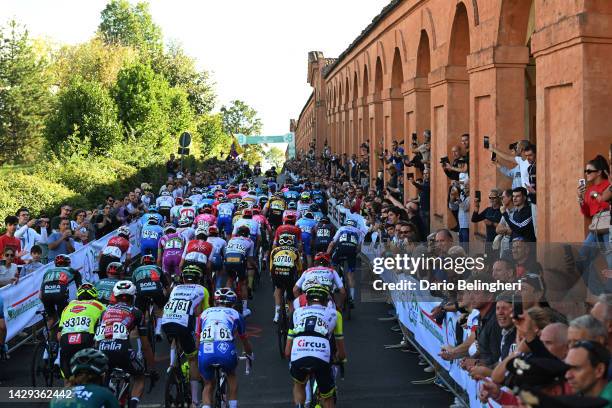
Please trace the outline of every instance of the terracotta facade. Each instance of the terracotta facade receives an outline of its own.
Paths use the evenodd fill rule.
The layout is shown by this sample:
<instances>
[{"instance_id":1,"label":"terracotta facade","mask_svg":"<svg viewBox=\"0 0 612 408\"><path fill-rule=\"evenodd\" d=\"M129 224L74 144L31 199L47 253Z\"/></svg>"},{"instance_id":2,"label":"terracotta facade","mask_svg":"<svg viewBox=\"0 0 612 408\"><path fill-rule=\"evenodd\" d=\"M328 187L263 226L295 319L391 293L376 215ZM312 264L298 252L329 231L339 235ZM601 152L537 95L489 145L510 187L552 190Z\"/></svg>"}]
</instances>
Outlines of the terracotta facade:
<instances>
[{"instance_id":1,"label":"terracotta facade","mask_svg":"<svg viewBox=\"0 0 612 408\"><path fill-rule=\"evenodd\" d=\"M538 240L550 242L582 241L586 222L576 206L575 191L585 163L597 154L607 155L612 137L612 0L394 0L383 10L338 59L325 58L321 52L310 52L308 58L308 82L314 90L302 111L296 125L297 150L305 149L313 138L320 152L326 139L334 152L358 153L359 144L369 139L371 148L371 175L376 174L378 162L374 154L380 143L390 149L392 140L403 140L410 156L411 133L416 132L421 143L424 129L432 130L432 161L431 222L433 228L447 225L448 215L446 198L448 181L439 164L440 158L449 154L451 145L459 144L461 134L470 133L470 189L486 192L494 186L509 188L511 181L495 169L482 142L485 134L501 149L520 139L529 139L537 144ZM485 227L479 224L480 231L472 228L471 234L482 234Z\"/></svg>"}]
</instances>

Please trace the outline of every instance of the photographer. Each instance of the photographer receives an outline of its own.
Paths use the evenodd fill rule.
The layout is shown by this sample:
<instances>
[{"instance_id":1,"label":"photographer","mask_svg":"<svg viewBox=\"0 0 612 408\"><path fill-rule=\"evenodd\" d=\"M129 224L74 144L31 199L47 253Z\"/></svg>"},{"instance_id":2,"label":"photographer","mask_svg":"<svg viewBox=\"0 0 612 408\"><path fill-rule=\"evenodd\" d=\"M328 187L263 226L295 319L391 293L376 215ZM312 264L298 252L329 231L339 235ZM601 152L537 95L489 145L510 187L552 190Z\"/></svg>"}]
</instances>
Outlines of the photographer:
<instances>
[{"instance_id":1,"label":"photographer","mask_svg":"<svg viewBox=\"0 0 612 408\"><path fill-rule=\"evenodd\" d=\"M62 254L68 254L74 252L74 242L72 230L70 228L70 222L68 218L61 218L59 225L59 230L51 234L48 239L49 244L48 245L49 250L48 255L48 259L55 259L56 256Z\"/></svg>"},{"instance_id":2,"label":"photographer","mask_svg":"<svg viewBox=\"0 0 612 408\"><path fill-rule=\"evenodd\" d=\"M511 169L501 164L496 158L492 158L492 161L502 174L512 179L512 184L511 188L522 187L521 171L519 163ZM518 148L519 142L514 143L510 144L509 149L514 155L515 158L521 155L518 152ZM492 152L494 149L491 149Z\"/></svg>"},{"instance_id":3,"label":"photographer","mask_svg":"<svg viewBox=\"0 0 612 408\"><path fill-rule=\"evenodd\" d=\"M471 219L473 223L484 221L486 226L486 239L487 247L490 248L490 245L496 237L496 228L502 217L500 209L501 204L500 195L500 191L495 188L490 191L488 198L489 198L489 206L479 213L480 205L481 202L480 197L476 197L474 202L475 206Z\"/></svg>"},{"instance_id":4,"label":"photographer","mask_svg":"<svg viewBox=\"0 0 612 408\"><path fill-rule=\"evenodd\" d=\"M449 204L449 209L457 212L457 217L459 229L459 241L466 250L468 250L469 236L469 227L470 219L469 210L470 206L469 191L469 181L465 179L460 182L451 185Z\"/></svg>"},{"instance_id":5,"label":"photographer","mask_svg":"<svg viewBox=\"0 0 612 408\"><path fill-rule=\"evenodd\" d=\"M454 181L459 181L461 172L467 174L468 170L468 166L463 156L461 156L461 150L460 146L453 146L451 149L451 153L453 161L451 162L448 161L448 157L444 157L440 160L444 171L448 178Z\"/></svg>"},{"instance_id":6,"label":"photographer","mask_svg":"<svg viewBox=\"0 0 612 408\"><path fill-rule=\"evenodd\" d=\"M529 176L528 169L530 165L529 161L527 160L525 150L531 143L527 140L522 140L517 143L516 147L513 151L515 155L511 155L505 152L500 151L497 147L493 146L490 147L490 151L496 155L497 160L501 159L510 163L515 163L519 166L520 174L520 184L515 187L515 183L513 178L513 189L520 187L524 187L529 184Z\"/></svg>"},{"instance_id":7,"label":"photographer","mask_svg":"<svg viewBox=\"0 0 612 408\"><path fill-rule=\"evenodd\" d=\"M15 213L19 220L17 228L15 232L15 237L22 241L22 249L24 253L21 258L23 262L28 262L32 260L30 252L33 246L37 244L46 244L48 236L46 228L49 222L49 218L34 219L30 219L30 211L26 208L22 207ZM35 227L40 227L40 234L35 229Z\"/></svg>"}]
</instances>

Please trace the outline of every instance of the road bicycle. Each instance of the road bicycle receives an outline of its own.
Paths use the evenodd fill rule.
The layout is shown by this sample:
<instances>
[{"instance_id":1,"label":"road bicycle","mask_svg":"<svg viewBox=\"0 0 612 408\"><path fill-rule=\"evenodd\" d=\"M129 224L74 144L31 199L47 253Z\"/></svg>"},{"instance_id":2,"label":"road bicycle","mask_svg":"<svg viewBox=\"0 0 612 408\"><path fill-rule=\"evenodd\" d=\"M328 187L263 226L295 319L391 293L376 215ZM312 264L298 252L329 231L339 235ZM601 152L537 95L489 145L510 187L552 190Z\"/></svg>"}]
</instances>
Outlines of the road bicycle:
<instances>
[{"instance_id":1,"label":"road bicycle","mask_svg":"<svg viewBox=\"0 0 612 408\"><path fill-rule=\"evenodd\" d=\"M150 296L145 296L145 306L143 311L145 312L145 317L147 324L147 337L152 350L153 355L155 355L156 349L156 340L155 331L158 317L155 315L154 310L155 304Z\"/></svg>"},{"instance_id":2,"label":"road bicycle","mask_svg":"<svg viewBox=\"0 0 612 408\"><path fill-rule=\"evenodd\" d=\"M35 312L38 315L42 315L43 325L41 337L35 347L31 367L31 379L33 387L39 387L43 386L50 387L61 382L61 374L59 366L55 365L55 361L57 357L59 349L59 344L53 340L49 341L51 332L46 324L48 315L44 310ZM57 327L58 322L56 322L53 328Z\"/></svg>"},{"instance_id":3,"label":"road bicycle","mask_svg":"<svg viewBox=\"0 0 612 408\"><path fill-rule=\"evenodd\" d=\"M230 405L228 404L227 391L228 383L226 374L219 364L214 364L215 373L214 377L215 379L215 383L213 397L213 401L212 408L226 408ZM246 365L245 372L246 376L250 374L251 367L252 361L248 355L244 354L237 358L241 361L245 361Z\"/></svg>"},{"instance_id":4,"label":"road bicycle","mask_svg":"<svg viewBox=\"0 0 612 408\"><path fill-rule=\"evenodd\" d=\"M311 375L309 382L309 388L308 394L311 398L310 404L307 405L308 408L322 408L322 401L319 394L318 389L318 385L315 378ZM344 380L344 362L334 362L332 365L333 378L336 379L339 377ZM335 405L338 399L338 392L337 381L336 383L336 388L333 397Z\"/></svg>"},{"instance_id":5,"label":"road bicycle","mask_svg":"<svg viewBox=\"0 0 612 408\"><path fill-rule=\"evenodd\" d=\"M127 372L120 368L116 367L112 369L109 379L108 387L113 393L119 403L120 407L123 408L127 407L130 399L132 386L131 381L131 375ZM150 386L148 392L149 394L155 386L156 378L150 373L145 373L144 376L150 379Z\"/></svg>"},{"instance_id":6,"label":"road bicycle","mask_svg":"<svg viewBox=\"0 0 612 408\"><path fill-rule=\"evenodd\" d=\"M277 325L277 335L279 350L280 355L281 359L285 359L285 348L287 340L289 328L289 310L287 302L286 291L283 291L280 310L279 311L279 319Z\"/></svg>"},{"instance_id":7,"label":"road bicycle","mask_svg":"<svg viewBox=\"0 0 612 408\"><path fill-rule=\"evenodd\" d=\"M189 407L192 400L189 372L190 367L180 343L177 340L176 345L177 364L170 366L166 376L166 381L164 397L164 408L176 408Z\"/></svg>"},{"instance_id":8,"label":"road bicycle","mask_svg":"<svg viewBox=\"0 0 612 408\"><path fill-rule=\"evenodd\" d=\"M338 273L342 277L343 286L347 292L342 305L341 306L341 312L344 320L351 320L351 310L352 308L351 304L349 283L345 267L345 259L335 266Z\"/></svg>"}]
</instances>

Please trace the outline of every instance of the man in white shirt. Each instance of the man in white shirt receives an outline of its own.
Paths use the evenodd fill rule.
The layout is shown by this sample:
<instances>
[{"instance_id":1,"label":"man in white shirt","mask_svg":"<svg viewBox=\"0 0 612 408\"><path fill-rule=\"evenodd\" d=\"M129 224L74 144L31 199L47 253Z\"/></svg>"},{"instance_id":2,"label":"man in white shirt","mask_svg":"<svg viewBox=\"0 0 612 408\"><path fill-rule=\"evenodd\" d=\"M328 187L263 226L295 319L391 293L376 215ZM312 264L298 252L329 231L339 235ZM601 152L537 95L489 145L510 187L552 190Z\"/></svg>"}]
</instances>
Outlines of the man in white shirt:
<instances>
[{"instance_id":1,"label":"man in white shirt","mask_svg":"<svg viewBox=\"0 0 612 408\"><path fill-rule=\"evenodd\" d=\"M20 258L26 263L32 260L30 252L33 246L37 244L47 244L47 227L48 219L44 219L38 220L41 227L40 235L33 227L37 224L37 219L30 219L30 214L28 208L20 208L17 212L17 216L19 220L18 226L14 236L21 241L21 248L24 253Z\"/></svg>"},{"instance_id":2,"label":"man in white shirt","mask_svg":"<svg viewBox=\"0 0 612 408\"><path fill-rule=\"evenodd\" d=\"M525 187L529 185L529 176L528 169L530 165L529 161L527 159L524 151L526 147L530 145L530 142L526 140L522 140L516 144L516 148L514 151L515 155L514 156L505 152L503 152L492 146L491 146L490 150L497 155L498 161L500 158L508 162L514 162L518 165L520 172L520 179L521 185L517 187ZM513 185L514 187L514 180Z\"/></svg>"}]
</instances>

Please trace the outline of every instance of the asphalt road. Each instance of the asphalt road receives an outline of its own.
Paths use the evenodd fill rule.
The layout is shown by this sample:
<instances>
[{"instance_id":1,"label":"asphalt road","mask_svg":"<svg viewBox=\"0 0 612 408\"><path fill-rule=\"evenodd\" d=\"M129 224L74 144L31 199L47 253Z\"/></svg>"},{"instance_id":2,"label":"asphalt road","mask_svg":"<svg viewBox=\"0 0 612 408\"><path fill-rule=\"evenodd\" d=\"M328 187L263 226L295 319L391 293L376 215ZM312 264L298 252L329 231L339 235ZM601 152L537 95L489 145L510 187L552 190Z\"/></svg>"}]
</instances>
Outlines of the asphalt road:
<instances>
[{"instance_id":1,"label":"asphalt road","mask_svg":"<svg viewBox=\"0 0 612 408\"><path fill-rule=\"evenodd\" d=\"M345 380L338 380L339 400L338 406L343 408L404 407L443 407L451 404L452 396L434 385L411 385L410 380L426 378L414 354L384 349L383 345L398 343L401 337L389 329L394 323L377 321L377 317L387 316L388 306L380 300L380 295L372 292L368 282L362 282L353 319L345 323L345 335L348 357L348 361L345 367ZM292 407L291 382L288 372L288 361L280 359L276 338L275 326L272 322L273 311L272 286L268 278L264 277L254 299L249 306L254 314L247 319L249 332L256 356L253 369L249 376L244 376L244 365L240 366L239 403L241 407ZM0 371L0 387L30 386L29 371L33 346L24 346L11 355L10 360L2 364ZM150 394L145 394L141 407L160 407L163 399L163 381L160 381ZM169 362L168 346L165 342L158 348L156 359L158 372L163 373ZM35 407L35 404L22 403L18 405L4 404L0 406Z\"/></svg>"}]
</instances>

